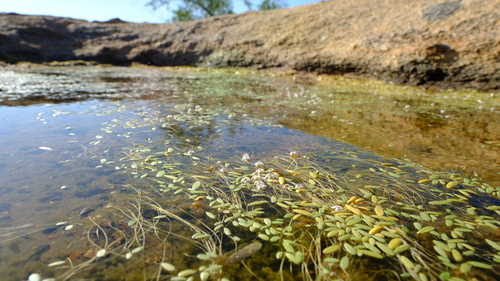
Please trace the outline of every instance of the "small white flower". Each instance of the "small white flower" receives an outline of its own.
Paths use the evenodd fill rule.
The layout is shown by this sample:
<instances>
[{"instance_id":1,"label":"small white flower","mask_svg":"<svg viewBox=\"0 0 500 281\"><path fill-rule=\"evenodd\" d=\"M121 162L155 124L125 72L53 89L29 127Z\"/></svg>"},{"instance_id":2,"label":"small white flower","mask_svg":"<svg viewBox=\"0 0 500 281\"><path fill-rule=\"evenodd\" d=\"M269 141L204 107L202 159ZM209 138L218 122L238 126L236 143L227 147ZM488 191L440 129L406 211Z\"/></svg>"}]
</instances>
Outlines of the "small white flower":
<instances>
[{"instance_id":1,"label":"small white flower","mask_svg":"<svg viewBox=\"0 0 500 281\"><path fill-rule=\"evenodd\" d=\"M264 167L264 163L261 161L259 161L254 164L257 168L263 168Z\"/></svg>"},{"instance_id":2,"label":"small white flower","mask_svg":"<svg viewBox=\"0 0 500 281\"><path fill-rule=\"evenodd\" d=\"M303 189L305 187L301 184L295 184L295 188L299 189Z\"/></svg>"},{"instance_id":3,"label":"small white flower","mask_svg":"<svg viewBox=\"0 0 500 281\"><path fill-rule=\"evenodd\" d=\"M335 205L336 206L332 206L331 209L333 209L335 211L339 211L343 209L341 206Z\"/></svg>"},{"instance_id":4,"label":"small white flower","mask_svg":"<svg viewBox=\"0 0 500 281\"><path fill-rule=\"evenodd\" d=\"M262 177L259 175L254 175L251 179L251 180L256 181L262 180Z\"/></svg>"},{"instance_id":5,"label":"small white flower","mask_svg":"<svg viewBox=\"0 0 500 281\"><path fill-rule=\"evenodd\" d=\"M250 158L249 154L245 153L242 157L242 161L247 163L250 162Z\"/></svg>"},{"instance_id":6,"label":"small white flower","mask_svg":"<svg viewBox=\"0 0 500 281\"><path fill-rule=\"evenodd\" d=\"M241 179L241 183L245 183L243 184L248 183L252 180L248 177L245 177Z\"/></svg>"},{"instance_id":7,"label":"small white flower","mask_svg":"<svg viewBox=\"0 0 500 281\"><path fill-rule=\"evenodd\" d=\"M256 170L253 174L254 175L262 175L260 174L264 173L264 169L260 168Z\"/></svg>"},{"instance_id":8,"label":"small white flower","mask_svg":"<svg viewBox=\"0 0 500 281\"><path fill-rule=\"evenodd\" d=\"M194 150L190 150L186 153L190 155L191 155L195 153L195 151Z\"/></svg>"},{"instance_id":9,"label":"small white flower","mask_svg":"<svg viewBox=\"0 0 500 281\"><path fill-rule=\"evenodd\" d=\"M297 157L298 155L297 151L291 151L290 153L290 157L293 159Z\"/></svg>"},{"instance_id":10,"label":"small white flower","mask_svg":"<svg viewBox=\"0 0 500 281\"><path fill-rule=\"evenodd\" d=\"M219 171L219 172L224 174L227 173L227 169L223 168L222 167Z\"/></svg>"},{"instance_id":11,"label":"small white flower","mask_svg":"<svg viewBox=\"0 0 500 281\"><path fill-rule=\"evenodd\" d=\"M277 178L275 177L277 176L272 173L269 173L263 178L266 180Z\"/></svg>"},{"instance_id":12,"label":"small white flower","mask_svg":"<svg viewBox=\"0 0 500 281\"><path fill-rule=\"evenodd\" d=\"M260 180L255 182L256 190L261 191L261 190L265 190L266 186L264 182Z\"/></svg>"}]
</instances>

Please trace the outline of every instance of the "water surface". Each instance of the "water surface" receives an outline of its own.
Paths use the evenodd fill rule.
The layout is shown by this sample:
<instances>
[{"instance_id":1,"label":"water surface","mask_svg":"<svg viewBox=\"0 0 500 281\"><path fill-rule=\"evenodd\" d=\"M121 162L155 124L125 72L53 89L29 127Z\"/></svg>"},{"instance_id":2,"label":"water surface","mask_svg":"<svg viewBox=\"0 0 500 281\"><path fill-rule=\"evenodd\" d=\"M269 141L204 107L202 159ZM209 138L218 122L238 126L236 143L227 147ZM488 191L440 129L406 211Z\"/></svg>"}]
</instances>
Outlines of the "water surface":
<instances>
[{"instance_id":1,"label":"water surface","mask_svg":"<svg viewBox=\"0 0 500 281\"><path fill-rule=\"evenodd\" d=\"M292 151L302 156L314 156L325 169L334 169L352 177L353 181L362 177L359 171L364 164L346 156L382 163L404 158L434 170L462 172L465 177L478 174L493 187L499 185L500 128L499 123L500 99L496 93L435 91L386 85L372 81L359 81L340 78L256 73L243 70L207 70L187 68L174 68L87 66L62 67L31 65L5 66L0 72L0 195L0 271L11 280L23 280L33 273L40 273L44 277L73 278L61 272L94 259L101 244L95 245L90 241L101 241L98 229L113 224L115 231L123 231L133 225L129 216L112 211L111 205L122 209L140 192L153 196L150 179L164 179L157 166L167 163L146 159L158 155L172 160L171 175L190 174L207 175L215 169L224 169L221 163L241 162L241 156L248 153L253 161L289 156ZM94 269L78 271L82 278L95 277L112 280L131 267L120 267L121 260L105 263ZM205 209L197 210L191 198L168 195L164 204L177 204L200 218ZM161 261L149 256L138 273L130 273L130 280L144 280L145 268ZM62 267L46 265L56 261L66 261ZM420 179L414 175L406 179L415 182ZM169 277L156 273L159 279Z\"/></svg>"}]
</instances>

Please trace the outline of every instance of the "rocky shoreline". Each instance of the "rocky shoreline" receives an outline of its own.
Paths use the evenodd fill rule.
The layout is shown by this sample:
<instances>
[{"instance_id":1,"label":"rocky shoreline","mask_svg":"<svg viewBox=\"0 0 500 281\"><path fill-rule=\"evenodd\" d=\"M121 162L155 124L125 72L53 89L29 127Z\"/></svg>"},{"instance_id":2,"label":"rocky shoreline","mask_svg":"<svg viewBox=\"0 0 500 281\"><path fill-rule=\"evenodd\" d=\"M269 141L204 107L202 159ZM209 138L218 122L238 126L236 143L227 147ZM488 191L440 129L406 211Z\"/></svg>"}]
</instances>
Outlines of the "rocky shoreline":
<instances>
[{"instance_id":1,"label":"rocky shoreline","mask_svg":"<svg viewBox=\"0 0 500 281\"><path fill-rule=\"evenodd\" d=\"M424 0L408 1L386 0L374 2L369 0L347 1L332 0L288 9L219 16L193 21L168 24L129 23L116 19L105 22L90 22L78 19L0 13L0 61L15 63L22 61L39 62L82 60L118 65L128 65L135 63L162 66L249 67L259 69L291 70L330 74L361 75L402 84L433 86L445 88L473 88L486 91L500 90L500 2L493 0L479 0L445 1Z\"/></svg>"}]
</instances>

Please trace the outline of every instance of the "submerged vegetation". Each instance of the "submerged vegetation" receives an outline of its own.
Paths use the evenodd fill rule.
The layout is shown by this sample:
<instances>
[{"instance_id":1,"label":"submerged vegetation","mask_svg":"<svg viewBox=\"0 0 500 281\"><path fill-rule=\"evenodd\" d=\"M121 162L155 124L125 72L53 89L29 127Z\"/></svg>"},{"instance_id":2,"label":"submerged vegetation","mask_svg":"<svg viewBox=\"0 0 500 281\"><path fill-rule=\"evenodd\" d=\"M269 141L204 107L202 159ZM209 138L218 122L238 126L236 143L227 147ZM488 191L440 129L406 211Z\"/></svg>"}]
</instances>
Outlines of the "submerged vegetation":
<instances>
[{"instance_id":1,"label":"submerged vegetation","mask_svg":"<svg viewBox=\"0 0 500 281\"><path fill-rule=\"evenodd\" d=\"M129 172L143 172L151 178L151 189L139 191L128 207L108 206L116 219L128 222L124 228L96 225L89 236L99 250L95 256L100 262L72 268L62 276L71 276L79 271L97 272L93 268L113 258L117 268L131 262L129 268L139 272L137 279L169 280L251 280L255 278L287 280L380 280L409 278L415 280L448 280L495 279L499 276L498 271L500 245L497 241L500 209L499 188L494 188L485 183L476 175L463 175L450 172L434 172L407 161L381 162L359 158L355 152L345 152L352 166L334 170L323 162L332 155L300 156L293 150L290 155L258 160L245 154L241 160L219 161L205 155L180 153L166 144L164 151L150 155L137 151L132 157L125 159ZM201 169L179 169L183 158L188 158ZM107 272L102 272L102 278L106 279Z\"/></svg>"},{"instance_id":2,"label":"submerged vegetation","mask_svg":"<svg viewBox=\"0 0 500 281\"><path fill-rule=\"evenodd\" d=\"M456 125L477 109L477 101L469 101L467 95L494 103L499 97L485 93L426 93L413 89L393 88L376 82L350 82L342 78L323 78L321 82L305 76L300 83L281 85L267 77L182 69L167 77L149 69L145 78L137 74L141 68L133 68L132 78L100 77L107 83L127 83L126 91L103 84L80 94L95 99L80 112L62 106L37 115L36 119L49 128L60 127L49 141L31 143L37 153L57 154L54 166L67 173L60 185L42 199L55 206L79 198L93 202L46 228L47 239L67 242L66 248L36 248L34 256L16 263L31 273L30 280L50 279L61 280L87 279L110 280L426 280L496 280L500 275L500 246L498 235L500 208L500 189L490 181L497 172L493 164L487 181L474 172L462 167L462 162L439 157L441 162L454 162L459 169L434 169L412 162L412 157L385 158L349 145L300 134L289 128L299 128L313 134L360 139L383 138L361 122L368 118L379 131L394 131L401 120L421 120L406 123L405 133L421 126L421 136L438 129L450 143L466 137ZM6 227L3 242L41 230L41 228ZM47 89L57 88L57 93L46 95L50 100L78 99L71 86L67 92L48 83ZM397 140L379 141L378 146L392 148L412 141L402 134ZM30 88L14 99L12 94L1 101L6 104L25 101L34 90ZM498 150L495 142L488 139L488 147L470 150L491 152L484 160L493 159ZM80 117L87 115L99 117L97 127L86 127ZM75 121L63 125L53 120L70 115ZM52 251L51 262L39 261L44 251ZM498 107L490 107L484 115L496 116ZM451 126L456 126L459 136L446 133ZM326 80L336 88L322 87ZM57 78L69 85L71 78ZM396 98L383 105L381 100Z\"/></svg>"},{"instance_id":3,"label":"submerged vegetation","mask_svg":"<svg viewBox=\"0 0 500 281\"><path fill-rule=\"evenodd\" d=\"M129 206L109 205L111 212L105 219L116 223L97 222L88 238L95 244L96 260L70 269L63 276L73 276L81 271L111 280L124 269L136 272L137 279L169 280L251 280L255 278L287 280L384 280L388 279L449 280L488 279L498 275L500 245L495 233L500 226L500 211L499 188L492 187L476 175L430 170L406 160L386 160L361 152L331 149L320 153L292 151L287 155L259 156L246 153L236 156L224 154L219 157L211 156L193 134L188 140L148 138L148 142L137 142L132 146L123 148L125 156L116 161L101 158L98 162L150 183L134 189L136 193ZM177 114L164 116L138 111L138 115L153 123L159 122L164 129L178 131L185 127L201 136L210 120L223 123L238 116L220 117L218 111L203 110L192 104L177 104L172 107ZM122 123L127 129L143 126L140 120L121 123L116 120L111 123L105 121L103 130L117 132ZM95 270L95 262L109 266L106 270ZM242 119L242 124L255 121ZM131 138L134 134L122 135Z\"/></svg>"}]
</instances>

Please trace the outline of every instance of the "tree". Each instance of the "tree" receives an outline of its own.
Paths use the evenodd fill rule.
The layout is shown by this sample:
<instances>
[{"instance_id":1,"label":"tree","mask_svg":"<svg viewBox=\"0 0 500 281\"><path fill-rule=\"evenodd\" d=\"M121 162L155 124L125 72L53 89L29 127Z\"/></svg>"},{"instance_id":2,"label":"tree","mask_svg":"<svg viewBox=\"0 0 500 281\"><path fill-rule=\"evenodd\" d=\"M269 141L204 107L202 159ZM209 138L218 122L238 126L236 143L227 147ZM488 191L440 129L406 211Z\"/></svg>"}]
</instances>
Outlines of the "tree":
<instances>
[{"instance_id":1,"label":"tree","mask_svg":"<svg viewBox=\"0 0 500 281\"><path fill-rule=\"evenodd\" d=\"M232 0L180 0L180 5L173 9L170 8L171 3L175 0L149 0L146 5L151 7L155 10L162 7L165 7L173 13L172 21L174 22L190 20L209 17L213 16L233 13L233 5ZM267 10L283 8L287 7L286 0L262 0L262 2L256 6L258 10ZM252 2L249 0L243 0L244 3L248 10L252 10Z\"/></svg>"},{"instance_id":2,"label":"tree","mask_svg":"<svg viewBox=\"0 0 500 281\"><path fill-rule=\"evenodd\" d=\"M258 10L267 10L278 9L286 7L286 2L279 0L263 0L258 7Z\"/></svg>"}]
</instances>

